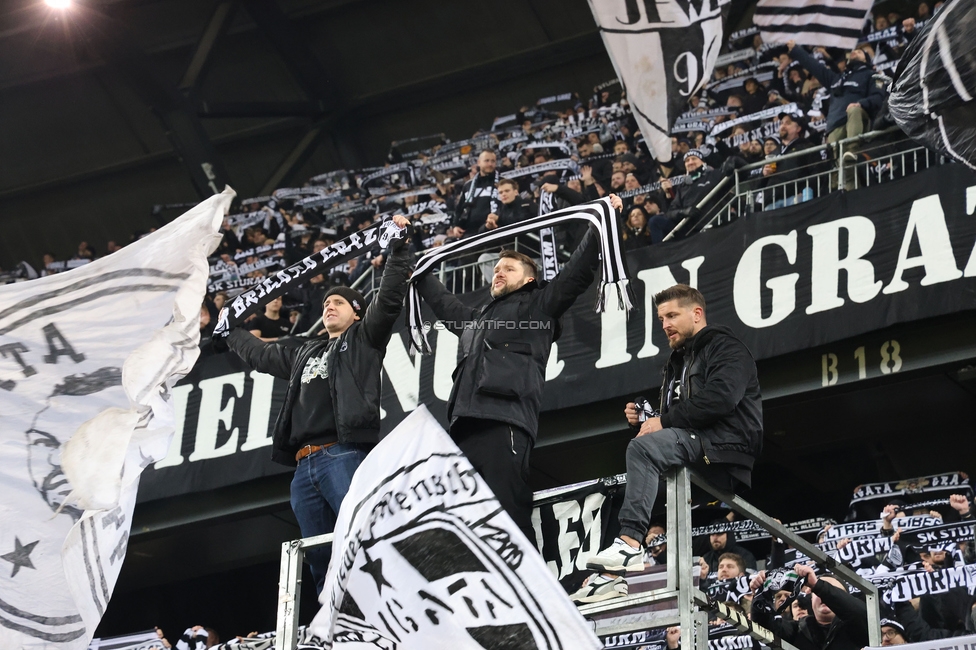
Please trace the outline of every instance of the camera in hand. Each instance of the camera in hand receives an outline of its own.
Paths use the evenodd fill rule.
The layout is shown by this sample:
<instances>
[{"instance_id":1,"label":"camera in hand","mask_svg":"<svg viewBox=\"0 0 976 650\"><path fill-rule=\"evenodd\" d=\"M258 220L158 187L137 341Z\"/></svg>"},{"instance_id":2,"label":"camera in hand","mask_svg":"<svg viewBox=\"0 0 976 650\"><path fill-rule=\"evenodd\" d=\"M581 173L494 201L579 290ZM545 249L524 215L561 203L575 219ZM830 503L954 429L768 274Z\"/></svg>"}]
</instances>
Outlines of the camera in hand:
<instances>
[{"instance_id":1,"label":"camera in hand","mask_svg":"<svg viewBox=\"0 0 976 650\"><path fill-rule=\"evenodd\" d=\"M638 397L635 400L635 405L638 416L638 421L642 423L643 422L650 418L660 417L660 412L655 408L651 404L646 398Z\"/></svg>"}]
</instances>

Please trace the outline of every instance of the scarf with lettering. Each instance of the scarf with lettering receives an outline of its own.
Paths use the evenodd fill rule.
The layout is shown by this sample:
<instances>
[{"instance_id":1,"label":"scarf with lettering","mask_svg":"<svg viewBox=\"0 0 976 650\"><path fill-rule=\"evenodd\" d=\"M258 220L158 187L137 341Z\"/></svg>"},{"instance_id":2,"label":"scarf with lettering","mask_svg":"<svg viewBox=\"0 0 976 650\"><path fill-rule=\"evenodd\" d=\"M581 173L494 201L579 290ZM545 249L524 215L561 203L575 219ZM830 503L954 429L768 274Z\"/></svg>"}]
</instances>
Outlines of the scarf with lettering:
<instances>
[{"instance_id":1,"label":"scarf with lettering","mask_svg":"<svg viewBox=\"0 0 976 650\"><path fill-rule=\"evenodd\" d=\"M239 295L226 307L221 310L213 335L214 339L226 337L232 329L243 323L251 314L258 313L269 302L302 284L310 278L326 272L339 265L344 264L375 248L385 249L395 240L403 239L407 234L407 229L399 227L390 219L378 223L335 243L264 279L259 285Z\"/></svg>"},{"instance_id":2,"label":"scarf with lettering","mask_svg":"<svg viewBox=\"0 0 976 650\"><path fill-rule=\"evenodd\" d=\"M468 251L485 248L494 242L509 239L513 236L577 220L585 221L596 227L600 240L602 264L602 274L596 310L602 313L608 300L611 287L616 287L620 309L632 310L634 302L630 295L629 277L620 238L620 226L617 213L611 205L609 197L557 211L459 240L430 251L419 260L410 281L407 298L407 309L412 343L422 354L430 354L431 350L423 324L420 295L416 285L417 281L443 261Z\"/></svg>"}]
</instances>

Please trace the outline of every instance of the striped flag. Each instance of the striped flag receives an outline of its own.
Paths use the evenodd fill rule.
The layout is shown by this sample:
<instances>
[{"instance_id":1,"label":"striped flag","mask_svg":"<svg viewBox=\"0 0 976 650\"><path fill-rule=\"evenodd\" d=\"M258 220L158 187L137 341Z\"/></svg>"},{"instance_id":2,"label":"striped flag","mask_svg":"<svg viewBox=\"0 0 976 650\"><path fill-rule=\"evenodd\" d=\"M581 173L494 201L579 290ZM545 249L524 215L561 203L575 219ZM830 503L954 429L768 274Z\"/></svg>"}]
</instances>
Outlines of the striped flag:
<instances>
[{"instance_id":1,"label":"striped flag","mask_svg":"<svg viewBox=\"0 0 976 650\"><path fill-rule=\"evenodd\" d=\"M867 15L873 4L873 0L759 0L753 18L754 24L759 27L763 41L767 43L784 43L791 39L802 45L830 47L853 49L860 39Z\"/></svg>"}]
</instances>

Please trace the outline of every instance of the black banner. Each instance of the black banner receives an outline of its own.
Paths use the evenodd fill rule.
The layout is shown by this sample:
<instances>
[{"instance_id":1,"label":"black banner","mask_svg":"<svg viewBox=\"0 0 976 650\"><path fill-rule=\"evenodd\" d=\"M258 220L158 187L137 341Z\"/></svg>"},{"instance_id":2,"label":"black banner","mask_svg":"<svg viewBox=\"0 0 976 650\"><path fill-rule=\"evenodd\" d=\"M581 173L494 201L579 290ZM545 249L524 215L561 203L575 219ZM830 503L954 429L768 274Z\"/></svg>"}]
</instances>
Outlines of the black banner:
<instances>
[{"instance_id":1,"label":"black banner","mask_svg":"<svg viewBox=\"0 0 976 650\"><path fill-rule=\"evenodd\" d=\"M760 214L683 239L630 252L628 261L639 310L628 315L611 300L602 314L594 313L596 282L563 317L563 332L550 354L543 411L614 398L624 399L655 391L669 350L652 303L653 294L680 281L697 286L706 297L708 322L730 326L759 360L774 357L867 333L896 324L970 310L976 307L976 218L971 217L976 175L961 166L948 165L897 182L829 196L777 211L775 217ZM266 418L256 416L248 398L255 376L233 354L202 360L176 393L185 402L183 427L180 435L183 463L144 473L141 500L234 483L278 470L268 459L270 450L243 446L268 435L249 428L269 425L279 405L271 404ZM383 403L384 428L390 429L422 402L443 422L456 361L458 338L442 329L426 311L434 355L409 355L406 327L399 325L386 353ZM861 362L868 377L897 373L912 351L888 341L879 349L866 350ZM836 370L836 361L824 359L824 386ZM486 290L462 297L468 303L484 302ZM877 517L880 509L875 501L860 518ZM924 499L947 496L926 491Z\"/></svg>"}]
</instances>

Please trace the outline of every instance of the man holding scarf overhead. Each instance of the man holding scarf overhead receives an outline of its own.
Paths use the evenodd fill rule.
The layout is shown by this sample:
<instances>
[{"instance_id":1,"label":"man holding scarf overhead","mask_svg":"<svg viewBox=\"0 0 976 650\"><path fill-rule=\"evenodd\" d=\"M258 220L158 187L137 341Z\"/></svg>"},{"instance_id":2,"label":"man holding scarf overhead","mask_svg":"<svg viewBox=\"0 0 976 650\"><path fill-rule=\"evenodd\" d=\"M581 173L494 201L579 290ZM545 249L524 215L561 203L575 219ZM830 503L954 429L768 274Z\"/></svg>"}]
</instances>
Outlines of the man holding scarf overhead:
<instances>
[{"instance_id":1,"label":"man holding scarf overhead","mask_svg":"<svg viewBox=\"0 0 976 650\"><path fill-rule=\"evenodd\" d=\"M532 492L528 482L530 453L535 443L546 369L552 344L560 336L560 318L592 283L599 260L600 242L592 227L561 272L549 283L540 282L536 264L531 258L515 251L502 251L492 277L489 302L481 307L468 307L442 285L433 272L414 280L421 295L447 330L459 336L459 359L447 411L451 436L488 484L501 504L530 541L535 539L531 524ZM623 201L611 194L611 205L619 215Z\"/></svg>"},{"instance_id":2,"label":"man holding scarf overhead","mask_svg":"<svg viewBox=\"0 0 976 650\"><path fill-rule=\"evenodd\" d=\"M291 487L291 503L304 538L332 532L338 512L353 475L371 447L379 441L382 362L395 322L401 312L413 258L403 238L394 242L379 290L367 309L362 293L340 285L326 292L323 304L323 325L328 334L316 337L299 346L282 343L264 343L244 329L232 329L226 342L251 368L289 381L283 405L274 425L271 460L297 468ZM322 591L329 561L329 550L320 547L307 552L318 594ZM402 229L410 222L399 214L392 219Z\"/></svg>"}]
</instances>

